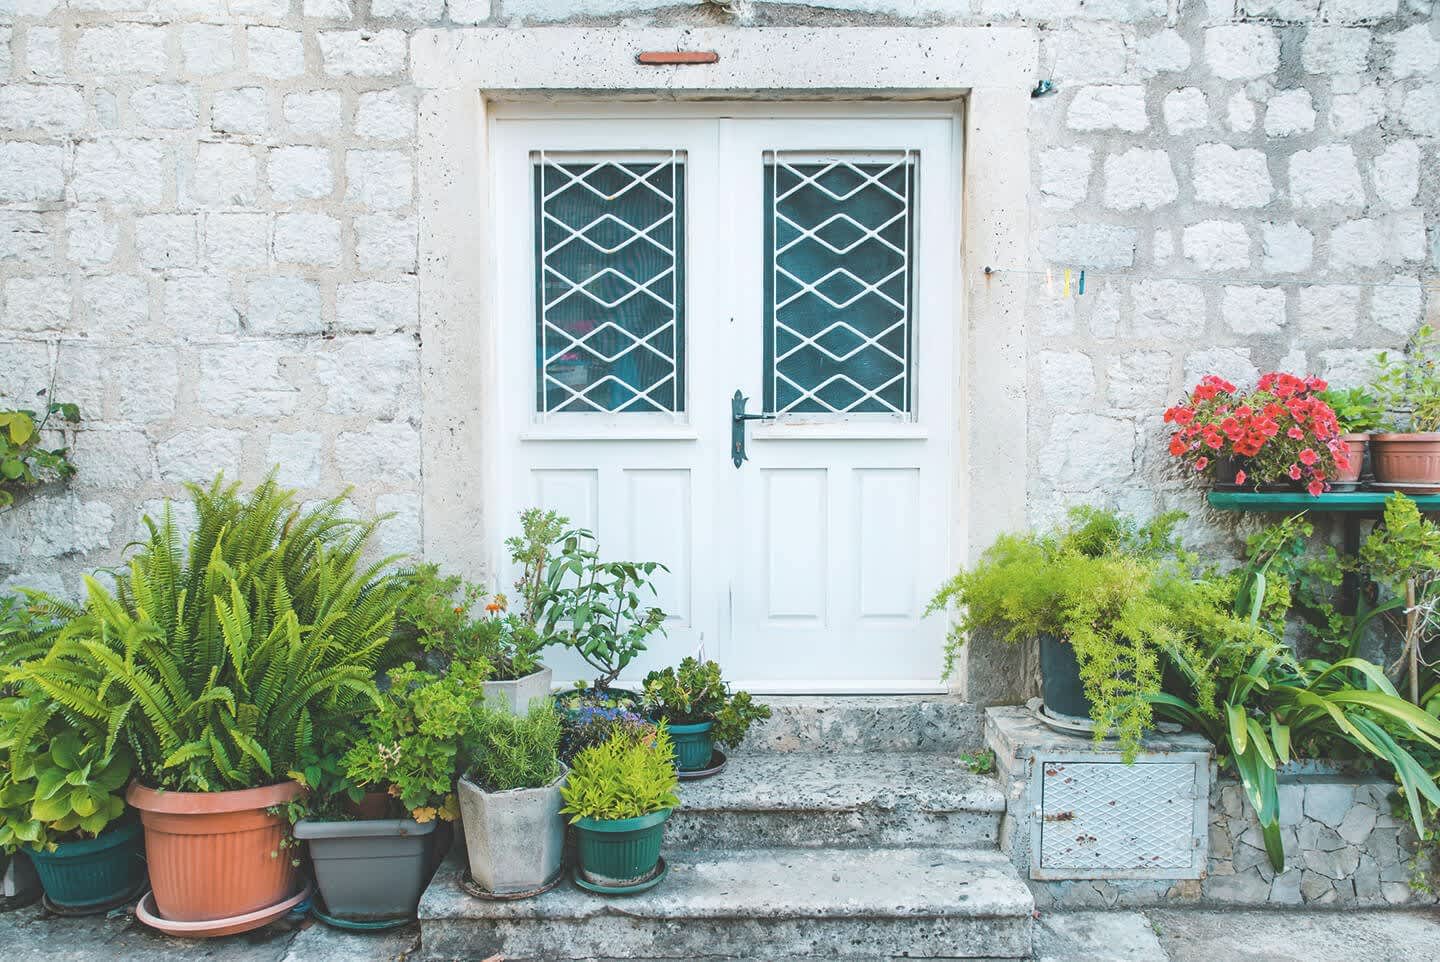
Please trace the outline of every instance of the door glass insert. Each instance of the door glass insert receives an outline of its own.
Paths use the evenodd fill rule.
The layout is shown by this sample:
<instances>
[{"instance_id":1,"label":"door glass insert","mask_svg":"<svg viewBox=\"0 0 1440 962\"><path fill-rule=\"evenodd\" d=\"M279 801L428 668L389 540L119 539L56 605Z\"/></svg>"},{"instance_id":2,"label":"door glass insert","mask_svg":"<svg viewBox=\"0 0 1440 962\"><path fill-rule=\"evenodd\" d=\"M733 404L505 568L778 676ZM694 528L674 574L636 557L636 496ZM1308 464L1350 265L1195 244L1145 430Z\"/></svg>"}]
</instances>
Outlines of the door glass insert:
<instances>
[{"instance_id":1,"label":"door glass insert","mask_svg":"<svg viewBox=\"0 0 1440 962\"><path fill-rule=\"evenodd\" d=\"M536 291L537 412L676 413L684 411L684 154L674 151L601 156L593 154L540 152L533 155Z\"/></svg>"},{"instance_id":2,"label":"door glass insert","mask_svg":"<svg viewBox=\"0 0 1440 962\"><path fill-rule=\"evenodd\" d=\"M913 259L917 154L913 150L819 155L775 151L766 154L764 173L765 212L764 375L766 409L780 413L875 413L908 415L912 396Z\"/></svg>"}]
</instances>

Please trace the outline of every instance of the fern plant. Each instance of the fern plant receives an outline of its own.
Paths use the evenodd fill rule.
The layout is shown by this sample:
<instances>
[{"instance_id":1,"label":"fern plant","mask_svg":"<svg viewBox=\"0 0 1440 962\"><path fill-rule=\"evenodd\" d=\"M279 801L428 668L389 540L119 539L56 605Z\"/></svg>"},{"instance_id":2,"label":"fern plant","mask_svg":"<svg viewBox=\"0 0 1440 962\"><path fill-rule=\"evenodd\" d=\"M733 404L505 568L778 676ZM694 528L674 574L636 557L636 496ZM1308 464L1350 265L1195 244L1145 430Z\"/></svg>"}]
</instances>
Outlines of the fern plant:
<instances>
[{"instance_id":1,"label":"fern plant","mask_svg":"<svg viewBox=\"0 0 1440 962\"><path fill-rule=\"evenodd\" d=\"M42 694L78 722L99 725L107 752L122 739L134 751L137 777L154 787L188 791L219 791L267 784L287 777L325 717L354 713L378 699L373 676L385 663L394 615L406 589L400 578L381 572L393 559L363 563L363 552L377 524L341 518L339 497L307 512L270 478L242 498L237 485L190 486L198 522L184 543L168 502L159 523L147 518L148 533L112 590L87 577L84 605L72 609L64 601L31 594L38 605L69 618L44 656L24 661L13 673L15 681ZM19 725L18 753L42 728L38 705Z\"/></svg>"}]
</instances>

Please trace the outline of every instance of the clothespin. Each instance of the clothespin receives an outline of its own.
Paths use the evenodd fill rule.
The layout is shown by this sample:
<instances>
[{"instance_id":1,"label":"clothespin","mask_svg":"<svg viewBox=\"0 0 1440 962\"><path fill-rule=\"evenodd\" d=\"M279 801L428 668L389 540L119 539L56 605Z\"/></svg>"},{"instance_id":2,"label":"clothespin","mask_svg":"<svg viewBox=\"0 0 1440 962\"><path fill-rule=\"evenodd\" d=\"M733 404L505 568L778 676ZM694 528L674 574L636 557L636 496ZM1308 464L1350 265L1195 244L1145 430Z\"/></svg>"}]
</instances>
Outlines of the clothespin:
<instances>
[{"instance_id":1,"label":"clothespin","mask_svg":"<svg viewBox=\"0 0 1440 962\"><path fill-rule=\"evenodd\" d=\"M1054 283L1054 278L1053 269L1047 267L1046 274L1046 279L1045 284L1047 297L1054 297L1055 292Z\"/></svg>"},{"instance_id":2,"label":"clothespin","mask_svg":"<svg viewBox=\"0 0 1440 962\"><path fill-rule=\"evenodd\" d=\"M1085 270L1082 269L1079 275L1077 296L1083 296L1085 292Z\"/></svg>"},{"instance_id":3,"label":"clothespin","mask_svg":"<svg viewBox=\"0 0 1440 962\"><path fill-rule=\"evenodd\" d=\"M1063 280L1062 297L1066 299L1070 298L1071 294L1071 279L1072 273L1070 268L1065 268L1063 274Z\"/></svg>"}]
</instances>

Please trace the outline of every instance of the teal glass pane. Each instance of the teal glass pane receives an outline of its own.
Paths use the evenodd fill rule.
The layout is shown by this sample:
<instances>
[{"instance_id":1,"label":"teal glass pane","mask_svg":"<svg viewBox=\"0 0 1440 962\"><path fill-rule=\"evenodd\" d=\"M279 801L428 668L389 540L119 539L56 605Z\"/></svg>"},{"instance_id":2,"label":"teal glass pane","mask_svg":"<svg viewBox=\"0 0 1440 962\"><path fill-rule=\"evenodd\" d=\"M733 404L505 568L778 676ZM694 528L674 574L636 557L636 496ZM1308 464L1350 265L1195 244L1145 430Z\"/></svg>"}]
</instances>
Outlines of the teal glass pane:
<instances>
[{"instance_id":1,"label":"teal glass pane","mask_svg":"<svg viewBox=\"0 0 1440 962\"><path fill-rule=\"evenodd\" d=\"M765 209L764 374L767 410L785 413L909 413L913 394L912 321L915 155L898 151L892 159L856 161L788 162L782 152L767 159L764 174Z\"/></svg>"},{"instance_id":2,"label":"teal glass pane","mask_svg":"<svg viewBox=\"0 0 1440 962\"><path fill-rule=\"evenodd\" d=\"M537 403L538 412L679 412L684 410L684 162L676 155L653 161L574 161L557 154L537 154L534 175Z\"/></svg>"}]
</instances>

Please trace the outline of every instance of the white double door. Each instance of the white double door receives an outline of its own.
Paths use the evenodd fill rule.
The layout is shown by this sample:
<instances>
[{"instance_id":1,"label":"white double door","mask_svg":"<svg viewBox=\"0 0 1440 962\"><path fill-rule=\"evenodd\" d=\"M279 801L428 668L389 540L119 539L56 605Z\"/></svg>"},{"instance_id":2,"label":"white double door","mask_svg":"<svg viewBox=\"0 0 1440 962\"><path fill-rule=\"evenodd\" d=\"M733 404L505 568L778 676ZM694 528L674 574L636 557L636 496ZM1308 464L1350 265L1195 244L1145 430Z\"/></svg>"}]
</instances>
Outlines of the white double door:
<instances>
[{"instance_id":1,"label":"white double door","mask_svg":"<svg viewBox=\"0 0 1440 962\"><path fill-rule=\"evenodd\" d=\"M664 562L657 602L667 612L666 637L656 636L626 678L699 652L720 661L728 677L755 691L931 691L939 689L943 622L921 617L928 595L948 572L951 556L954 410L958 195L954 118L919 109L880 116L864 107L797 109L780 115L741 108L502 109L492 120L490 150L497 237L498 515L508 536L527 505L556 510L597 534L605 558ZM553 652L547 656L560 681L594 676L576 657ZM751 414L774 413L775 420L734 421L737 389ZM497 557L502 587L515 572ZM737 438L747 459L735 465Z\"/></svg>"}]
</instances>

